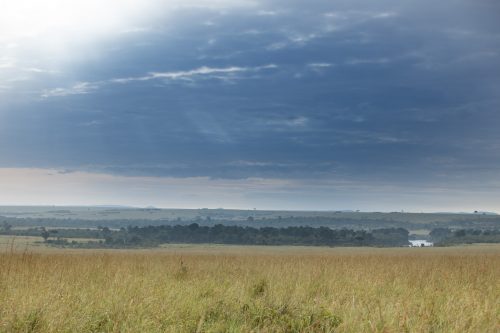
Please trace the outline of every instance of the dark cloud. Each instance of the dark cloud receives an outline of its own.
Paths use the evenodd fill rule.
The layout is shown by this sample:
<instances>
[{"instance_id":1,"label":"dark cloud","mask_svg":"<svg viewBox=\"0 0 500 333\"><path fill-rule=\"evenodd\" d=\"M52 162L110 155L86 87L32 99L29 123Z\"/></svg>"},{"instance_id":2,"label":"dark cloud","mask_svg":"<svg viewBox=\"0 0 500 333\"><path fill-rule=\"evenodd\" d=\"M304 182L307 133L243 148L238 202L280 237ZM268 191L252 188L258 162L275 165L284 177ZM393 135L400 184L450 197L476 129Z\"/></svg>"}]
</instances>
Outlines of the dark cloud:
<instances>
[{"instance_id":1,"label":"dark cloud","mask_svg":"<svg viewBox=\"0 0 500 333\"><path fill-rule=\"evenodd\" d=\"M82 169L128 175L205 176L216 178L245 178L249 177L350 179L395 182L447 182L465 174L471 182L497 176L499 162L500 50L500 26L494 14L499 13L500 7L496 1L457 1L443 3L427 1L318 1L311 4L300 1L270 1L256 7L221 10L185 8L169 20L156 19L147 29L137 29L117 36L98 48L92 58L75 60L66 72L46 75L18 86L18 92L7 94L0 108L0 162L2 166L28 166Z\"/></svg>"}]
</instances>

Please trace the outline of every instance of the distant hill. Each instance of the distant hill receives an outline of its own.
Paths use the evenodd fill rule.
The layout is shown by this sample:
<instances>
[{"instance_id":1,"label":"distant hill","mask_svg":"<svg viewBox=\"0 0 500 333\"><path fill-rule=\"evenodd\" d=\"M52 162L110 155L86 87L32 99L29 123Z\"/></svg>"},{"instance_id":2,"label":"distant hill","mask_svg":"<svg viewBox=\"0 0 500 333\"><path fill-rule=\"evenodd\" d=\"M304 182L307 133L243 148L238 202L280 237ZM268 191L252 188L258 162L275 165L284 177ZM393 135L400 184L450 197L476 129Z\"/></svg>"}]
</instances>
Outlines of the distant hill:
<instances>
[{"instance_id":1,"label":"distant hill","mask_svg":"<svg viewBox=\"0 0 500 333\"><path fill-rule=\"evenodd\" d=\"M17 226L93 227L102 226L117 228L129 226L163 225L184 224L195 222L201 225L213 225L218 223L228 225L255 226L259 227L270 226L284 227L289 226L323 226L335 228L349 228L362 229L403 227L412 230L430 230L437 227L466 228L500 228L500 216L493 213L440 213L370 212L348 211L281 211L259 210L213 209L161 209L152 207L144 208L113 206L80 207L58 206L0 206L0 223L4 222Z\"/></svg>"}]
</instances>

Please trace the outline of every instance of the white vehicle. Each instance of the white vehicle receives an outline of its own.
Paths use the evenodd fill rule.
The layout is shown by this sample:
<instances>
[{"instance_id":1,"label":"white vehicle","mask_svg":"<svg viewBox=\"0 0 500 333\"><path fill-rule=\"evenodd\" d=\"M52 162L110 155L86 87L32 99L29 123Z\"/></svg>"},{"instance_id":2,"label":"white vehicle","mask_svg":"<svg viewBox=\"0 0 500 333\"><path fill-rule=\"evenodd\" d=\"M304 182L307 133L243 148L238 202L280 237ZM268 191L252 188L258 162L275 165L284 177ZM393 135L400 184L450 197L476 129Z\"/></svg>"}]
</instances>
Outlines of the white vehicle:
<instances>
[{"instance_id":1,"label":"white vehicle","mask_svg":"<svg viewBox=\"0 0 500 333\"><path fill-rule=\"evenodd\" d=\"M409 247L431 247L434 245L433 243L426 240L409 240L410 243Z\"/></svg>"}]
</instances>

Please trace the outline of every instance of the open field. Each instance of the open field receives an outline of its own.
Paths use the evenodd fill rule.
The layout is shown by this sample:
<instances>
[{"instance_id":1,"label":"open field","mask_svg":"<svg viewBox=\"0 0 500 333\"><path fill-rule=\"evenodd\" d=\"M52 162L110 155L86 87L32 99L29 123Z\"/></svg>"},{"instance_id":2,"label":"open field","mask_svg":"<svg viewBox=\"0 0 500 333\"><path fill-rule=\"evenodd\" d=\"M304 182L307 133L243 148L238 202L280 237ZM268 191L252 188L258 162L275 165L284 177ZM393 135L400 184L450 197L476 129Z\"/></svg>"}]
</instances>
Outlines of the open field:
<instances>
[{"instance_id":1,"label":"open field","mask_svg":"<svg viewBox=\"0 0 500 333\"><path fill-rule=\"evenodd\" d=\"M44 239L40 237L26 236L14 236L0 235L0 250L9 251L13 250L18 251L28 250L30 251L34 250L38 248L47 248L47 244L40 243Z\"/></svg>"},{"instance_id":2,"label":"open field","mask_svg":"<svg viewBox=\"0 0 500 333\"><path fill-rule=\"evenodd\" d=\"M43 238L34 236L16 236L0 235L0 251L36 251L54 249L47 244L43 242ZM95 241L100 239L84 238L71 238L71 241L82 242Z\"/></svg>"},{"instance_id":3,"label":"open field","mask_svg":"<svg viewBox=\"0 0 500 333\"><path fill-rule=\"evenodd\" d=\"M131 251L121 250L66 250L35 248L19 250L2 247L0 255L0 332L287 332L498 332L500 328L500 245L418 249L397 248L387 249L295 247L259 247L200 245L169 245L160 249Z\"/></svg>"}]
</instances>

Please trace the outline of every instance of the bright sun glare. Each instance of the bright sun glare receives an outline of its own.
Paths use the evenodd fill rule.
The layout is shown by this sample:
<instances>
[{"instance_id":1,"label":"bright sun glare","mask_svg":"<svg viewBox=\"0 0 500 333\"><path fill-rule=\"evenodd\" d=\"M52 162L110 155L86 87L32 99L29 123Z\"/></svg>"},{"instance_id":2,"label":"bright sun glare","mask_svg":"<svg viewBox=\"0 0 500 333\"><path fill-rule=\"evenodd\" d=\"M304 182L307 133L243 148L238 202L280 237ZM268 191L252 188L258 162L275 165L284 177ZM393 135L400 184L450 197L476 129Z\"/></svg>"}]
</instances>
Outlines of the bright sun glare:
<instances>
[{"instance_id":1,"label":"bright sun glare","mask_svg":"<svg viewBox=\"0 0 500 333\"><path fill-rule=\"evenodd\" d=\"M119 35L148 23L146 20L151 18L153 5L156 1L124 0L49 0L45 1L23 0L0 0L0 79L22 81L35 72L47 72L56 73L64 69L67 63L91 58L101 42Z\"/></svg>"},{"instance_id":2,"label":"bright sun glare","mask_svg":"<svg viewBox=\"0 0 500 333\"><path fill-rule=\"evenodd\" d=\"M97 0L76 0L71 1L63 0L36 1L30 0L18 0L16 1L4 1L0 15L0 38L4 40L8 39L15 40L22 38L40 38L44 39L65 36L69 37L75 34L87 35L92 34L101 34L114 29L118 29L145 12L148 6L143 1L133 0L124 1L116 0L101 1Z\"/></svg>"}]
</instances>

